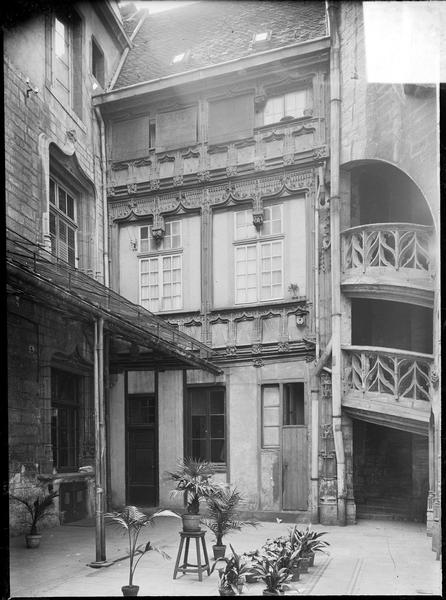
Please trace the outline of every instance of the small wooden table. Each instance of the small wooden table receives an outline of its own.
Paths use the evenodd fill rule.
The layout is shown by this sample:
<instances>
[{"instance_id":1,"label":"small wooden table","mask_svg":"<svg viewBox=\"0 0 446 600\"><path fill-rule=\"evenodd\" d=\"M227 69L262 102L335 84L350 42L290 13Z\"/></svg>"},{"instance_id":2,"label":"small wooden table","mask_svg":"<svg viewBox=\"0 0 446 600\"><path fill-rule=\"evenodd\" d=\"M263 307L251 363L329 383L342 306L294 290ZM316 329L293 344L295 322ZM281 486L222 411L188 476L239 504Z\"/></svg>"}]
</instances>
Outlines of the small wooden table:
<instances>
[{"instance_id":1,"label":"small wooden table","mask_svg":"<svg viewBox=\"0 0 446 600\"><path fill-rule=\"evenodd\" d=\"M210 566L205 541L205 531L187 532L180 532L180 544L173 575L174 580L180 570L183 573L198 573L198 577L199 581L202 581L202 575L203 571L207 571L208 575L210 575ZM196 545L197 565L188 563L188 556L190 539L195 539ZM183 563L180 565L181 556L185 540L186 540ZM201 563L200 539L203 552L204 564Z\"/></svg>"}]
</instances>

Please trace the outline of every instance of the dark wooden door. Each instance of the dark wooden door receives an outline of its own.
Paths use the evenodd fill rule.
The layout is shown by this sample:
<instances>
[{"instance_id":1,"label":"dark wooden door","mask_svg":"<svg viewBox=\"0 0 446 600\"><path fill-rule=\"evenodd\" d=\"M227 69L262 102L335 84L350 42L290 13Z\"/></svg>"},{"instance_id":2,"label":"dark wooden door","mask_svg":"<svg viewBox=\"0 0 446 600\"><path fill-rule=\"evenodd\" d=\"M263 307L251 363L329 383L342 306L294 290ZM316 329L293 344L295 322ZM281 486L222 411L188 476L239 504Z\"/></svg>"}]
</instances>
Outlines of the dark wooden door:
<instances>
[{"instance_id":1,"label":"dark wooden door","mask_svg":"<svg viewBox=\"0 0 446 600\"><path fill-rule=\"evenodd\" d=\"M127 396L127 503L140 506L156 506L158 502L158 464L157 431L157 416L155 395L132 394Z\"/></svg>"},{"instance_id":2,"label":"dark wooden door","mask_svg":"<svg viewBox=\"0 0 446 600\"><path fill-rule=\"evenodd\" d=\"M307 426L288 426L282 428L282 470L283 474L282 489L282 506L283 510L307 510L308 506L308 460L307 437Z\"/></svg>"}]
</instances>

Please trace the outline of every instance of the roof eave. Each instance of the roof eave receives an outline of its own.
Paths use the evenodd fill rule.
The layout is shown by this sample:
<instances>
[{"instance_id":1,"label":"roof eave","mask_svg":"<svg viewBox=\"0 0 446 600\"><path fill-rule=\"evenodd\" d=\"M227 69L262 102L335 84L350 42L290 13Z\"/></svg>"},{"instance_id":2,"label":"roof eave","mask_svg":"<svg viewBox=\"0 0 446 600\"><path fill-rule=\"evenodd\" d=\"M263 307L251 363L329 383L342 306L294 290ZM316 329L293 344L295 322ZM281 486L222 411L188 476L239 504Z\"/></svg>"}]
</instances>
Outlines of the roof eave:
<instances>
[{"instance_id":1,"label":"roof eave","mask_svg":"<svg viewBox=\"0 0 446 600\"><path fill-rule=\"evenodd\" d=\"M268 50L251 55L183 72L169 75L124 87L94 96L92 105L97 106L110 104L127 98L141 96L172 87L199 81L208 78L226 75L244 69L260 66L275 61L296 57L302 57L306 55L323 51L330 47L330 40L328 36L318 38L282 47Z\"/></svg>"},{"instance_id":2,"label":"roof eave","mask_svg":"<svg viewBox=\"0 0 446 600\"><path fill-rule=\"evenodd\" d=\"M110 0L106 0L105 2L96 2L92 4L94 8L103 19L114 35L116 39L123 49L132 47L131 41L124 29L115 12L110 5Z\"/></svg>"}]
</instances>

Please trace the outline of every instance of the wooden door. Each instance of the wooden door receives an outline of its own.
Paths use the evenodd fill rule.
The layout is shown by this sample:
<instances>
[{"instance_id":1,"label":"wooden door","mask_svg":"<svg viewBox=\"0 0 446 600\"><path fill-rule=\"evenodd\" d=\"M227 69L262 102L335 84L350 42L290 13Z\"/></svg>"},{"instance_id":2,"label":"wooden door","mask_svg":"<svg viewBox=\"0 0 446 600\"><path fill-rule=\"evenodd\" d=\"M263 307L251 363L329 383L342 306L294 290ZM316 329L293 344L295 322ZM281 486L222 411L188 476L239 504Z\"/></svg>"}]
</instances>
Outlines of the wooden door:
<instances>
[{"instance_id":1,"label":"wooden door","mask_svg":"<svg viewBox=\"0 0 446 600\"><path fill-rule=\"evenodd\" d=\"M308 460L307 437L307 426L283 426L282 431L282 506L283 510L307 510L308 506Z\"/></svg>"},{"instance_id":2,"label":"wooden door","mask_svg":"<svg viewBox=\"0 0 446 600\"><path fill-rule=\"evenodd\" d=\"M157 420L155 395L132 394L127 397L127 503L140 506L156 506L158 502L158 459L157 436Z\"/></svg>"}]
</instances>

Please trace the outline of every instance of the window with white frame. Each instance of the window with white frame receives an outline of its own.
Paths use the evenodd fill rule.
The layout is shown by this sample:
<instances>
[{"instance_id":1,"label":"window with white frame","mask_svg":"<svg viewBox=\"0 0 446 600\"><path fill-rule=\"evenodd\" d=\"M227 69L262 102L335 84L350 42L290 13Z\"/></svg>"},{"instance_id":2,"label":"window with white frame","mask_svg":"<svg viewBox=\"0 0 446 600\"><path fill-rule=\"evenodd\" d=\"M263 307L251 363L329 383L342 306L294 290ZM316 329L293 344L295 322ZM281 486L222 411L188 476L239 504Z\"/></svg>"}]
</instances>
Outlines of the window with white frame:
<instances>
[{"instance_id":1,"label":"window with white frame","mask_svg":"<svg viewBox=\"0 0 446 600\"><path fill-rule=\"evenodd\" d=\"M158 246L152 235L152 225L149 225L140 227L139 248L140 252L150 252L160 250L176 249L181 247L182 243L181 221L169 221L165 223L165 230L163 238Z\"/></svg>"},{"instance_id":2,"label":"window with white frame","mask_svg":"<svg viewBox=\"0 0 446 600\"><path fill-rule=\"evenodd\" d=\"M252 210L237 211L234 216L236 246L234 248L235 294L235 303L240 304L279 299L283 298L283 239L267 239L282 235L282 205L274 205L264 208L264 220L261 232L258 232L252 224ZM253 240L248 243L240 244L238 240Z\"/></svg>"},{"instance_id":3,"label":"window with white frame","mask_svg":"<svg viewBox=\"0 0 446 600\"><path fill-rule=\"evenodd\" d=\"M298 118L304 116L304 111L307 106L307 90L303 89L298 91L289 92L279 96L268 98L263 111L263 124L266 125L277 122L286 117Z\"/></svg>"},{"instance_id":4,"label":"window with white frame","mask_svg":"<svg viewBox=\"0 0 446 600\"><path fill-rule=\"evenodd\" d=\"M50 178L50 200L49 223L52 251L53 254L75 267L77 259L76 253L77 217L76 212L77 210L75 197L55 179Z\"/></svg>"},{"instance_id":5,"label":"window with white frame","mask_svg":"<svg viewBox=\"0 0 446 600\"><path fill-rule=\"evenodd\" d=\"M177 251L181 248L182 240L181 221L171 221L165 223L165 234L158 247L152 236L151 225L139 227L139 249L141 253L156 253L156 255L145 258L140 258L140 304L145 308L153 312L182 309L182 253ZM170 250L177 250L173 255L165 252Z\"/></svg>"}]
</instances>

